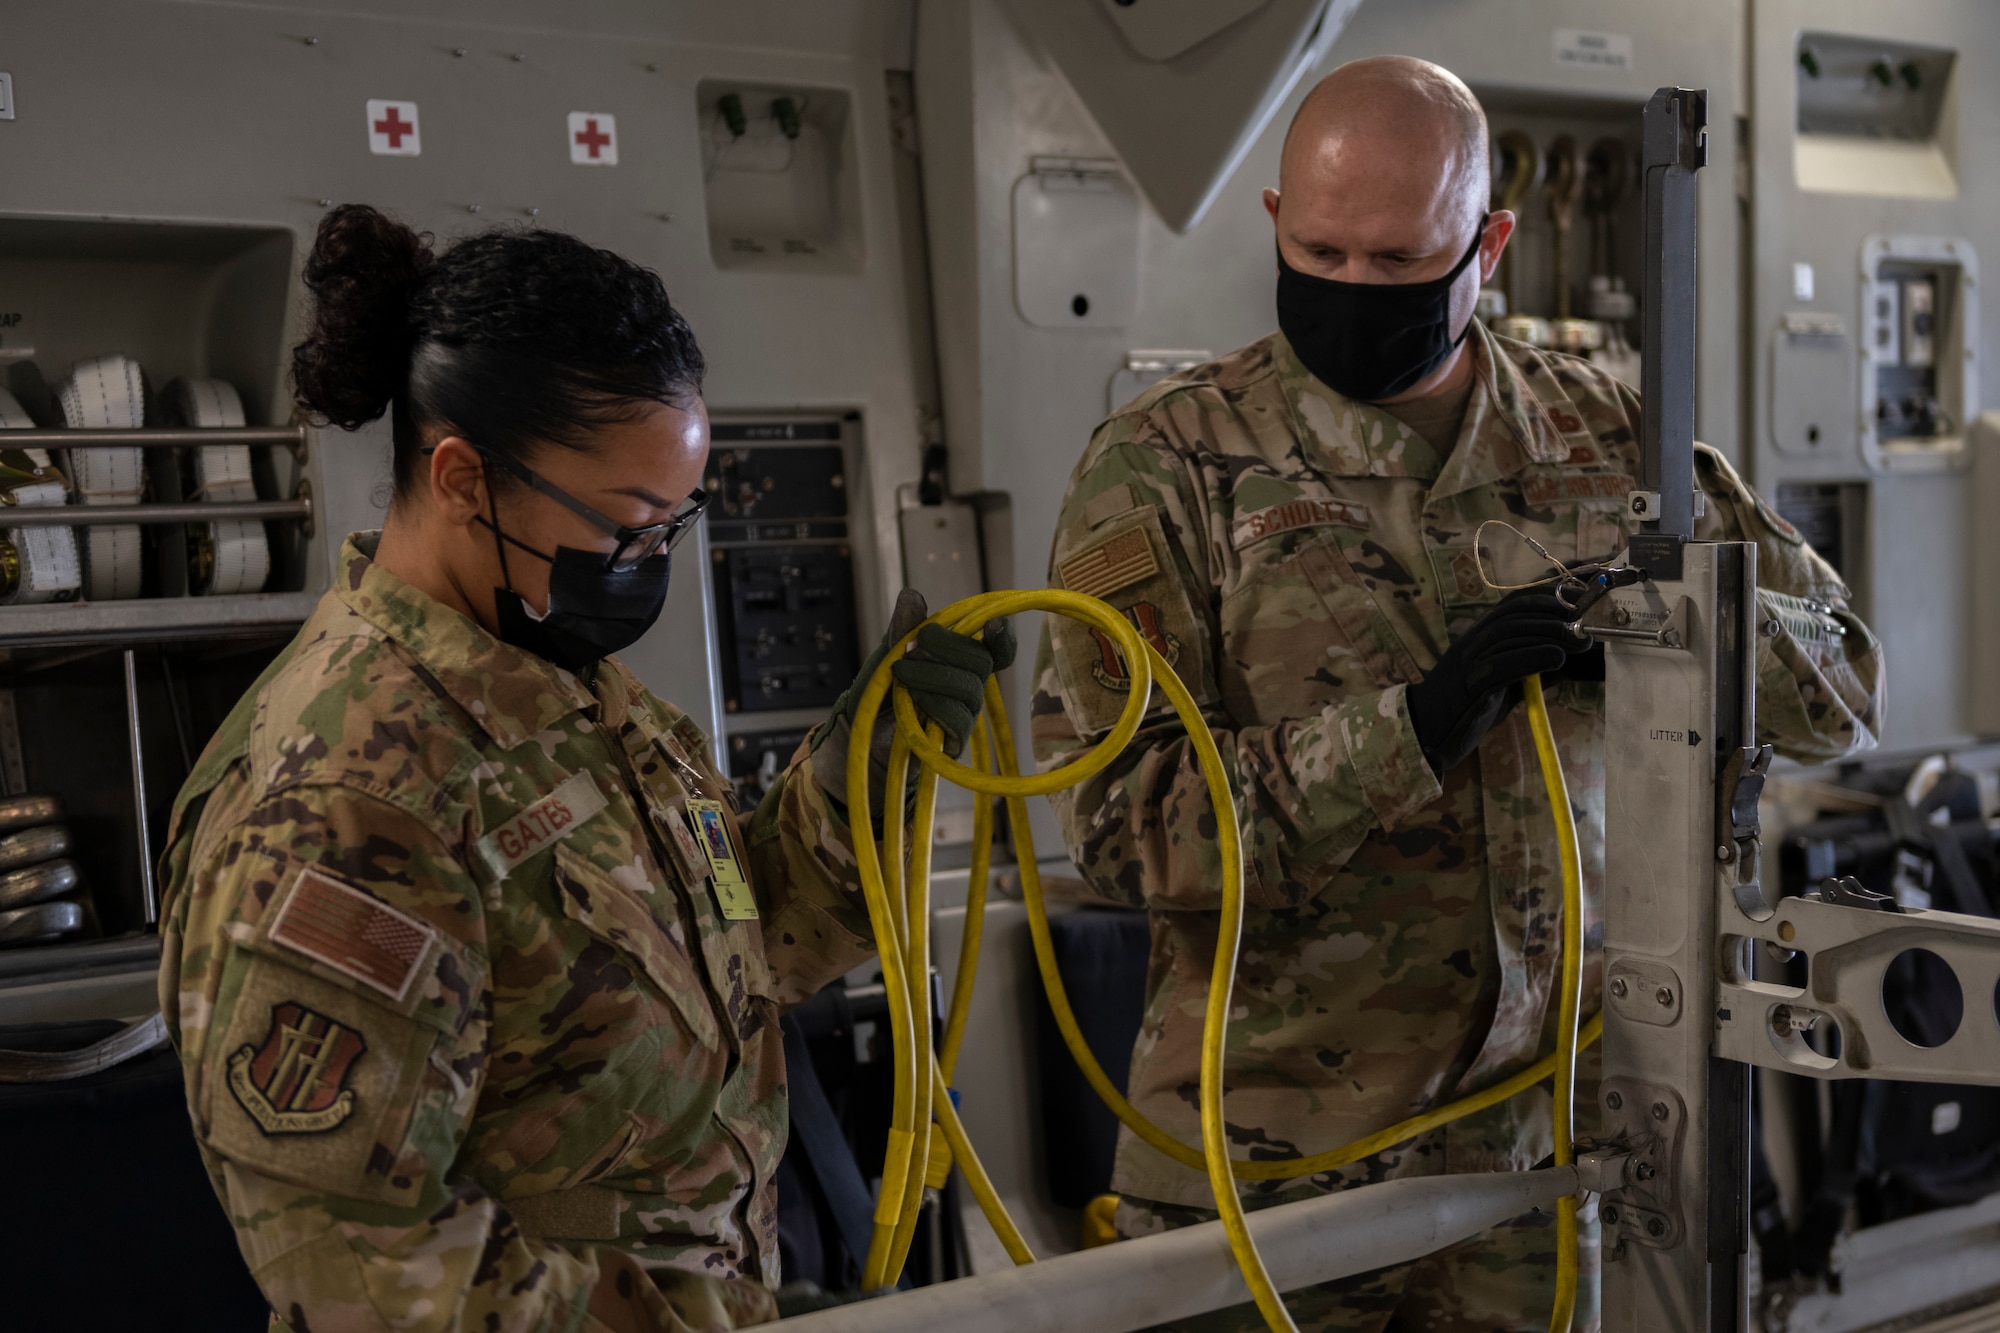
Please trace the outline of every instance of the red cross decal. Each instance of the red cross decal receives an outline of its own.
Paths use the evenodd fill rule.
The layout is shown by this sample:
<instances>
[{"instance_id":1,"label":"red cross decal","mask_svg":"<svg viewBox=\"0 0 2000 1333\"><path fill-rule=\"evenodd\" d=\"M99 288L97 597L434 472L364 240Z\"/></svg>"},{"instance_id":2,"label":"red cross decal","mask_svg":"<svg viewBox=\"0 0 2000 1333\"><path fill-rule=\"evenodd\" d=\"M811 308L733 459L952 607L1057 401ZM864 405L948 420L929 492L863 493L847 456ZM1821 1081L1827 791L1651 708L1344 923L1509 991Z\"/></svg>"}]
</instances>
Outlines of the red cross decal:
<instances>
[{"instance_id":1,"label":"red cross decal","mask_svg":"<svg viewBox=\"0 0 2000 1333\"><path fill-rule=\"evenodd\" d=\"M590 118L585 121L586 128L574 136L576 143L586 148L590 159L600 159L600 150L611 143L611 137L598 129L598 121L594 118Z\"/></svg>"},{"instance_id":2,"label":"red cross decal","mask_svg":"<svg viewBox=\"0 0 2000 1333\"><path fill-rule=\"evenodd\" d=\"M391 149L400 149L402 136L415 133L416 127L414 123L401 121L397 107L390 106L385 119L373 121L373 131L388 137Z\"/></svg>"}]
</instances>

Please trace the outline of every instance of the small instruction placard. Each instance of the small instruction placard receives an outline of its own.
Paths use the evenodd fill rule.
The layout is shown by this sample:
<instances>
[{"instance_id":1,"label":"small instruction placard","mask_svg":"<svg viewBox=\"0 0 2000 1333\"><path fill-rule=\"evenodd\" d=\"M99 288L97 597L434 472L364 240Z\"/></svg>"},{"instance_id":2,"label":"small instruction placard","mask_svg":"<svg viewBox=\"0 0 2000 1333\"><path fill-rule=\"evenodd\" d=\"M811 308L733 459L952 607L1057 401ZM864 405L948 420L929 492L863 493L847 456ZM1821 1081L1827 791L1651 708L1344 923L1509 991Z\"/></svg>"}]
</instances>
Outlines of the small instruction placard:
<instances>
[{"instance_id":1,"label":"small instruction placard","mask_svg":"<svg viewBox=\"0 0 2000 1333\"><path fill-rule=\"evenodd\" d=\"M1553 59L1559 65L1610 70L1627 70L1633 66L1633 39L1629 34L1609 33L1559 27L1553 31Z\"/></svg>"}]
</instances>

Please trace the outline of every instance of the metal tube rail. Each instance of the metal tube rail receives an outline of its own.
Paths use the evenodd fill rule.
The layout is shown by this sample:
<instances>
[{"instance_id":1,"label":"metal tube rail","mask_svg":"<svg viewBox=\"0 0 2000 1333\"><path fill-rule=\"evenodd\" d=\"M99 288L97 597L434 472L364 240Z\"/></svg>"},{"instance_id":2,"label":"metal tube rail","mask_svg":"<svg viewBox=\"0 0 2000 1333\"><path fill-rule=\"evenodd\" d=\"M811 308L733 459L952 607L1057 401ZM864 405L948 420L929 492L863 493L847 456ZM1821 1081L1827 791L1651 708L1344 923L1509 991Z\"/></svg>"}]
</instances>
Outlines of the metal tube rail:
<instances>
[{"instance_id":1,"label":"metal tube rail","mask_svg":"<svg viewBox=\"0 0 2000 1333\"><path fill-rule=\"evenodd\" d=\"M0 528L132 524L198 523L234 519L310 519L313 513L310 499L304 497L288 500L195 503L81 504L0 507Z\"/></svg>"},{"instance_id":2,"label":"metal tube rail","mask_svg":"<svg viewBox=\"0 0 2000 1333\"><path fill-rule=\"evenodd\" d=\"M0 431L0 448L157 448L223 445L276 445L296 448L304 443L305 428L301 426L283 427L207 428L72 429L29 429Z\"/></svg>"},{"instance_id":3,"label":"metal tube rail","mask_svg":"<svg viewBox=\"0 0 2000 1333\"><path fill-rule=\"evenodd\" d=\"M986 1333L1015 1333L1022 1329L1123 1333L1247 1302L1251 1299L1232 1257L1221 1222L1211 1222L783 1320L786 1333ZM1579 1191L1577 1169L1566 1166L1529 1172L1485 1173L1391 1180L1250 1213L1247 1223L1275 1284L1285 1292L1415 1259Z\"/></svg>"},{"instance_id":4,"label":"metal tube rail","mask_svg":"<svg viewBox=\"0 0 2000 1333\"><path fill-rule=\"evenodd\" d=\"M128 647L123 652L125 696L132 778L132 793L135 807L142 896L143 919L148 926L158 923L157 898L151 849L135 650Z\"/></svg>"}]
</instances>

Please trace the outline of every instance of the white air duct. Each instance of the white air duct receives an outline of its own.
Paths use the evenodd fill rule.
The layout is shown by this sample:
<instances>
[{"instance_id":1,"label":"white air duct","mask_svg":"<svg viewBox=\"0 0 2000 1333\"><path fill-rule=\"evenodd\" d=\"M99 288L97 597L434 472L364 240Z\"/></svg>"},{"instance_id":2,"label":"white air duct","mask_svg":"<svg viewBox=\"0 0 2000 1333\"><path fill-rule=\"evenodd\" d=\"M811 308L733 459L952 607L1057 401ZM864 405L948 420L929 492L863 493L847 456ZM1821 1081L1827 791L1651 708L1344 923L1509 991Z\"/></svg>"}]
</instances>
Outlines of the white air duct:
<instances>
[{"instance_id":1,"label":"white air duct","mask_svg":"<svg viewBox=\"0 0 2000 1333\"><path fill-rule=\"evenodd\" d=\"M1004 0L1017 23L1064 75L1161 219L1176 232L1185 232L1199 221L1229 176L1302 75L1316 66L1361 0Z\"/></svg>"}]
</instances>

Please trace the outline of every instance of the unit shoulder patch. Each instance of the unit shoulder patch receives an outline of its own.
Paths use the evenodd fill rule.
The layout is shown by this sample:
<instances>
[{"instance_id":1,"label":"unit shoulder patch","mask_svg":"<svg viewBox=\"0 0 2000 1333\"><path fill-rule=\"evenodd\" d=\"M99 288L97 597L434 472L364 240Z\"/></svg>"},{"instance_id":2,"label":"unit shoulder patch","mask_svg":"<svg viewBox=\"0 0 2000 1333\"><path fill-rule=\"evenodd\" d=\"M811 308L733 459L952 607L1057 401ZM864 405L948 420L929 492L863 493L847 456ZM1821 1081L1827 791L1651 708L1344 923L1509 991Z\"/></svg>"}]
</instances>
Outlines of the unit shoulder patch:
<instances>
[{"instance_id":1,"label":"unit shoulder patch","mask_svg":"<svg viewBox=\"0 0 2000 1333\"><path fill-rule=\"evenodd\" d=\"M270 941L361 982L398 1003L407 996L438 938L434 928L392 907L360 889L310 866L300 872L274 919L269 934Z\"/></svg>"},{"instance_id":2,"label":"unit shoulder patch","mask_svg":"<svg viewBox=\"0 0 2000 1333\"><path fill-rule=\"evenodd\" d=\"M1058 576L1066 590L1102 598L1158 573L1162 565L1143 524L1126 528L1088 546L1063 560L1058 567Z\"/></svg>"},{"instance_id":3,"label":"unit shoulder patch","mask_svg":"<svg viewBox=\"0 0 2000 1333\"><path fill-rule=\"evenodd\" d=\"M1182 645L1182 639L1168 627L1160 608L1151 601L1139 601L1121 612L1170 666L1178 667ZM1123 656L1109 635L1093 625L1088 629L1098 648L1098 658L1090 664L1091 677L1102 687L1117 694L1127 694L1131 687L1131 675Z\"/></svg>"},{"instance_id":4,"label":"unit shoulder patch","mask_svg":"<svg viewBox=\"0 0 2000 1333\"><path fill-rule=\"evenodd\" d=\"M290 999L271 1005L268 1030L260 1044L244 1044L228 1060L228 1085L239 1104L265 1135L322 1133L336 1128L357 1110L356 1093L345 1085L354 1065L368 1050L362 1033Z\"/></svg>"},{"instance_id":5,"label":"unit shoulder patch","mask_svg":"<svg viewBox=\"0 0 2000 1333\"><path fill-rule=\"evenodd\" d=\"M1251 542L1297 528L1333 524L1367 531L1373 523L1369 507L1358 502L1328 497L1294 499L1236 514L1232 529L1232 545L1239 549Z\"/></svg>"}]
</instances>

